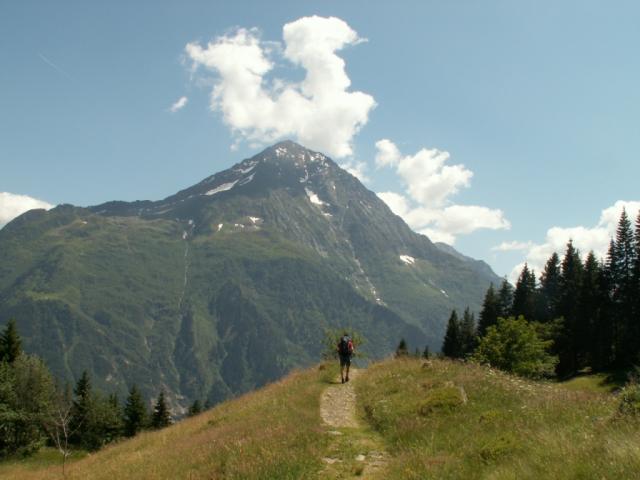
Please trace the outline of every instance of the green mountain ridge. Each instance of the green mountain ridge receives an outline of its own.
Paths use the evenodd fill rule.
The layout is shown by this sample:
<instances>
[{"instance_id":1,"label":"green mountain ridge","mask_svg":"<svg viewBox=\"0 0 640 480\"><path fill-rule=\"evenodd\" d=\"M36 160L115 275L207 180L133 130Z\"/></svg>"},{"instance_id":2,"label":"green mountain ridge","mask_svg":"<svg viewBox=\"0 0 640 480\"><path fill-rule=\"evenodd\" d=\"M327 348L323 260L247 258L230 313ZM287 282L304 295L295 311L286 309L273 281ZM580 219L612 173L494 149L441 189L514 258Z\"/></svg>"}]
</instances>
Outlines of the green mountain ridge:
<instances>
[{"instance_id":1,"label":"green mountain ridge","mask_svg":"<svg viewBox=\"0 0 640 480\"><path fill-rule=\"evenodd\" d=\"M478 308L488 284L499 280L486 264L444 251L424 236L415 233L372 192L327 157L291 142L282 142L161 201L111 202L86 209L64 204L49 211L36 210L25 213L0 230L0 325L15 317L27 351L42 355L58 377L74 381L86 368L100 389L121 392L135 382L149 398L163 387L178 411L197 398L216 402L279 378L294 367L310 365L321 356L323 331L347 325L363 333L369 342L364 348L374 357L390 353L402 336L414 347L439 348L447 316L452 308Z\"/></svg>"}]
</instances>

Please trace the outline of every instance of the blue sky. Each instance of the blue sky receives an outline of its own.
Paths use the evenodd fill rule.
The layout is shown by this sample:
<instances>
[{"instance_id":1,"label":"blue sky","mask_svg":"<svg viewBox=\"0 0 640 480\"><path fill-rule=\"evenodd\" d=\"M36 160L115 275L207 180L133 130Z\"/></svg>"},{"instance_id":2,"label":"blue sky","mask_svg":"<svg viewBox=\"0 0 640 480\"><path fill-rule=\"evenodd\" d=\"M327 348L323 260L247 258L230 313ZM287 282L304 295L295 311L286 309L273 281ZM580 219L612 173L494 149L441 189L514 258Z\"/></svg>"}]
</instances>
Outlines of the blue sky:
<instances>
[{"instance_id":1,"label":"blue sky","mask_svg":"<svg viewBox=\"0 0 640 480\"><path fill-rule=\"evenodd\" d=\"M335 68L337 86L342 72L351 83L314 97L305 121L313 125L318 111L328 112L327 123L340 125L341 115L359 118L323 136L310 137L311 146L321 146L340 163L360 170L368 187L378 193L417 230L452 242L463 253L486 260L503 276L526 259L535 266L571 236L582 250L601 250L623 205L635 216L639 205L640 152L640 28L640 6L637 2L567 1L393 1L273 1L1 2L0 11L0 193L0 225L38 199L49 204L69 203L86 206L110 200L160 199L256 153L278 135L300 141L306 133L287 127L301 122L279 99L278 81L305 102L310 95L303 85L309 62L318 60L309 49L291 53L305 42L294 35L288 44L283 38L283 27L288 24L309 38L330 30L340 37L340 50L323 50L319 68L338 57L344 60L345 69ZM292 117L275 128L268 118L241 128L226 116L234 92L219 97L214 111L209 100L214 85L236 86L235 77L219 70L222 61L210 45L239 44L253 45L269 65L261 78L265 103ZM254 119L270 110L255 113L246 89L236 93ZM313 16L339 18L342 23L304 21ZM328 98L344 98L343 111L332 107ZM184 96L185 106L171 113L170 107ZM371 103L358 103L352 93L361 92ZM198 48L199 60L185 48L190 44Z\"/></svg>"}]
</instances>

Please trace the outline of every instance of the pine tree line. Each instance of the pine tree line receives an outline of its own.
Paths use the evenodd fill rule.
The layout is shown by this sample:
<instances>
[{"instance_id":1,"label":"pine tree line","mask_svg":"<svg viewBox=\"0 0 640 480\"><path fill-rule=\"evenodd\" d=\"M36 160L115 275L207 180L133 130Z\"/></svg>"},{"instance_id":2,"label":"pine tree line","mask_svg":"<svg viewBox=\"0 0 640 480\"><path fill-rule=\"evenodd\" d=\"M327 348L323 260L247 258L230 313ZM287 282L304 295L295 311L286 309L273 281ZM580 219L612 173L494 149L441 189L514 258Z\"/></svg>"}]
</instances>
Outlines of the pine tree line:
<instances>
[{"instance_id":1,"label":"pine tree line","mask_svg":"<svg viewBox=\"0 0 640 480\"><path fill-rule=\"evenodd\" d=\"M562 260L556 252L548 259L538 281L534 272L525 263L514 288L504 280L497 292L492 284L485 295L475 337L477 343L485 342L489 331L495 336L500 319L523 319L535 326L537 338L550 344L551 353L557 356L556 374L561 377L570 376L587 367L597 371L612 368L625 368L640 362L640 211L635 224L635 232L624 209L618 223L615 238L611 240L606 259L598 260L592 251L583 259L571 240L567 245ZM443 355L455 358L468 357L471 353L465 343L469 332L463 333L462 325L454 311L449 322L443 345ZM520 325L520 333L526 327Z\"/></svg>"},{"instance_id":2,"label":"pine tree line","mask_svg":"<svg viewBox=\"0 0 640 480\"><path fill-rule=\"evenodd\" d=\"M138 388L133 384L123 406L115 393L105 396L94 390L88 372L84 371L72 391L69 385L62 387L56 384L46 365L37 357L23 352L15 321L11 319L0 336L0 457L18 453L27 454L36 451L39 447L48 442L62 452L65 461L72 447L93 451L123 436L131 437L145 429L160 429L172 424L171 413L163 390L158 396L152 411L148 412L146 402ZM202 410L197 400L188 412L192 416Z\"/></svg>"}]
</instances>

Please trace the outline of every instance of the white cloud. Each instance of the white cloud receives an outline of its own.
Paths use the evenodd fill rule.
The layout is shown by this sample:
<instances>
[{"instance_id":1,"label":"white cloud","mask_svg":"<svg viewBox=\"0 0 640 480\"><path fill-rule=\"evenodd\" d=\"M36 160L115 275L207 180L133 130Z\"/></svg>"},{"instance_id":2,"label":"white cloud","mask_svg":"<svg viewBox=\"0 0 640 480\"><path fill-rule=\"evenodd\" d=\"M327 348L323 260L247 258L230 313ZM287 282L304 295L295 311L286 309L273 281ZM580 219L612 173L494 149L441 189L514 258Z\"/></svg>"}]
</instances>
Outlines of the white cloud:
<instances>
[{"instance_id":1,"label":"white cloud","mask_svg":"<svg viewBox=\"0 0 640 480\"><path fill-rule=\"evenodd\" d=\"M283 26L284 49L260 40L258 30L239 28L232 34L219 37L204 47L196 43L190 43L184 48L195 72L200 66L217 73L217 78L211 94L211 109L222 112L224 121L236 135L251 142L272 142L279 138L290 136L310 148L320 150L338 158L352 155L352 138L367 123L369 113L376 105L373 97L363 92L348 90L351 82L345 71L345 61L335 53L347 46L360 43L362 39L342 19L313 16L301 18ZM305 69L306 75L300 83L288 83L281 79L266 78L276 65L270 57L282 57L293 65Z\"/></svg>"},{"instance_id":2,"label":"white cloud","mask_svg":"<svg viewBox=\"0 0 640 480\"><path fill-rule=\"evenodd\" d=\"M481 206L452 204L450 198L462 188L469 187L473 173L463 165L446 165L450 158L449 153L435 149L422 149L414 155L402 156L395 144L386 138L376 142L377 153L375 162L379 168L394 168L406 188L407 194L403 195L392 192L384 192L378 194L396 214L400 216L415 230L426 235L433 241L439 241L450 244L454 243L457 236L471 233L479 229L510 229L510 223L505 219L502 211Z\"/></svg>"},{"instance_id":3,"label":"white cloud","mask_svg":"<svg viewBox=\"0 0 640 480\"><path fill-rule=\"evenodd\" d=\"M496 246L492 247L491 251L504 251L502 252L511 251L525 251L529 249L534 244L531 242L526 242L512 241L510 242L503 242Z\"/></svg>"},{"instance_id":4,"label":"white cloud","mask_svg":"<svg viewBox=\"0 0 640 480\"><path fill-rule=\"evenodd\" d=\"M377 151L375 159L376 164L379 168L387 166L394 166L400 161L401 157L400 152L397 147L394 143L387 139L382 139L375 143Z\"/></svg>"},{"instance_id":5,"label":"white cloud","mask_svg":"<svg viewBox=\"0 0 640 480\"><path fill-rule=\"evenodd\" d=\"M29 210L34 209L49 209L55 206L48 203L25 195L20 195L7 192L0 192L0 228L16 217Z\"/></svg>"},{"instance_id":6,"label":"white cloud","mask_svg":"<svg viewBox=\"0 0 640 480\"><path fill-rule=\"evenodd\" d=\"M403 196L394 192L382 192L377 194L389 207L393 213L401 217L406 216L410 209L406 197Z\"/></svg>"},{"instance_id":7,"label":"white cloud","mask_svg":"<svg viewBox=\"0 0 640 480\"><path fill-rule=\"evenodd\" d=\"M186 106L188 102L188 98L185 96L181 96L177 101L173 103L169 109L170 113L175 113L180 110Z\"/></svg>"},{"instance_id":8,"label":"white cloud","mask_svg":"<svg viewBox=\"0 0 640 480\"><path fill-rule=\"evenodd\" d=\"M615 235L618 223L622 210L625 209L633 225L640 209L640 201L625 201L619 200L613 205L604 209L601 213L599 221L594 227L577 226L573 227L562 227L554 226L547 231L544 243L536 244L530 241L526 252L524 260L514 267L510 275L510 280L515 281L519 275L525 262L538 273L542 272L545 264L549 257L555 252L562 257L566 249L567 242L572 239L574 247L580 250L583 260L589 251L593 251L597 258L605 259L610 241ZM497 246L493 250L500 250Z\"/></svg>"}]
</instances>

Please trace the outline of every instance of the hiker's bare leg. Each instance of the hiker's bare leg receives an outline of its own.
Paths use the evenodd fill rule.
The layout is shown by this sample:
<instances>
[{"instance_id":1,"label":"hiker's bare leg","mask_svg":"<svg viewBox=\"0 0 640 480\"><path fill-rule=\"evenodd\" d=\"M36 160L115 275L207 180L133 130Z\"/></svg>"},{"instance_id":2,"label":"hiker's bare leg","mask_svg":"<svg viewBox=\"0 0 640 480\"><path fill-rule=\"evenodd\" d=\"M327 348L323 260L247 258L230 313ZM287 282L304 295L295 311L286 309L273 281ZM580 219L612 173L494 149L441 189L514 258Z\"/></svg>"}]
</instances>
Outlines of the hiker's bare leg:
<instances>
[{"instance_id":1,"label":"hiker's bare leg","mask_svg":"<svg viewBox=\"0 0 640 480\"><path fill-rule=\"evenodd\" d=\"M349 378L349 374L350 364L349 362L346 366L346 379L348 382Z\"/></svg>"}]
</instances>

